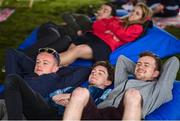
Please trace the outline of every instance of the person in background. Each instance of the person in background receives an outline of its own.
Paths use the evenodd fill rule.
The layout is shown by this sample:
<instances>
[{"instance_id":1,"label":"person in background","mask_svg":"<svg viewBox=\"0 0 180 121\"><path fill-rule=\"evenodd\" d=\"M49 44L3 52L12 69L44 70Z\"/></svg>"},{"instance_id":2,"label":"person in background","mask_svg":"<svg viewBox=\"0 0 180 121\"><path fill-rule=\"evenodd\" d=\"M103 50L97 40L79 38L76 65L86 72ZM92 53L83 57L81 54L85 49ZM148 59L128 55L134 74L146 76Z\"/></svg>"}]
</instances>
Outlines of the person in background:
<instances>
[{"instance_id":1,"label":"person in background","mask_svg":"<svg viewBox=\"0 0 180 121\"><path fill-rule=\"evenodd\" d=\"M116 65L115 76L114 89L110 93L107 99L98 105L98 109L94 103L90 96L89 92L85 90L74 90L69 103L66 107L64 115L64 120L78 120L82 119L91 120L121 120L140 120L160 106L162 104L172 99L172 91L173 83L176 77L179 67L179 60L175 57L170 58L168 62L166 62L166 68L168 65L168 68L159 79L161 67L161 62L160 58L156 55L150 52L145 52L140 54L140 58L138 60L136 64L124 56L119 57ZM80 95L84 95L81 98ZM134 74L134 79L132 76Z\"/></svg>"},{"instance_id":2,"label":"person in background","mask_svg":"<svg viewBox=\"0 0 180 121\"><path fill-rule=\"evenodd\" d=\"M180 1L178 0L146 0L146 4L153 10L153 13L155 17L170 17L177 16L179 12L180 6Z\"/></svg>"},{"instance_id":3,"label":"person in background","mask_svg":"<svg viewBox=\"0 0 180 121\"><path fill-rule=\"evenodd\" d=\"M97 61L108 60L109 56L114 50L123 45L129 42L135 41L143 32L143 25L146 21L150 19L152 15L151 11L145 4L141 3L137 4L134 8L134 9L130 14L129 16L122 19L115 17L115 13L116 11L112 5L108 3L102 5L100 9L98 10L96 18L96 21L93 22L92 31L88 32L87 32L83 35L77 38L71 38L74 39L72 43L69 47L67 51L60 53L61 59L61 63L59 65L64 66L68 65L72 63L77 59L81 58L82 59L90 59L94 61Z\"/></svg>"}]
</instances>

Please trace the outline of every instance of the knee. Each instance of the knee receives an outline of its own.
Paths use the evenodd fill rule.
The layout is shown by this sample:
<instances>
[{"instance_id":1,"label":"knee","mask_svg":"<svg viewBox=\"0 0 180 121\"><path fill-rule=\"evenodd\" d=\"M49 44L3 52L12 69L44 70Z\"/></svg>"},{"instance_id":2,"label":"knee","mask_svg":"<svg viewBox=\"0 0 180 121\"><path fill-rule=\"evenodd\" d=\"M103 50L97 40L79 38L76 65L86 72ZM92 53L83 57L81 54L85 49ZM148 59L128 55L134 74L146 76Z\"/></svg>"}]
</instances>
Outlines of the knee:
<instances>
[{"instance_id":1,"label":"knee","mask_svg":"<svg viewBox=\"0 0 180 121\"><path fill-rule=\"evenodd\" d=\"M84 103L85 105L86 103L89 99L90 95L89 91L85 88L83 88L79 87L75 89L72 93L71 98L72 100L82 104Z\"/></svg>"},{"instance_id":2,"label":"knee","mask_svg":"<svg viewBox=\"0 0 180 121\"><path fill-rule=\"evenodd\" d=\"M20 77L18 75L14 74L10 74L6 76L8 77L5 78L5 87L6 89L13 86L12 85L14 86L17 85Z\"/></svg>"},{"instance_id":3,"label":"knee","mask_svg":"<svg viewBox=\"0 0 180 121\"><path fill-rule=\"evenodd\" d=\"M137 105L141 104L141 95L139 91L140 90L134 89L129 89L125 92L124 97L124 104L133 105Z\"/></svg>"},{"instance_id":4,"label":"knee","mask_svg":"<svg viewBox=\"0 0 180 121\"><path fill-rule=\"evenodd\" d=\"M79 45L75 47L75 51L79 54L83 52L86 52L91 50L91 49L88 45L84 44L80 45Z\"/></svg>"},{"instance_id":5,"label":"knee","mask_svg":"<svg viewBox=\"0 0 180 121\"><path fill-rule=\"evenodd\" d=\"M15 49L10 48L6 50L6 58L9 59L11 59L7 57L9 57L16 54L16 53Z\"/></svg>"}]
</instances>

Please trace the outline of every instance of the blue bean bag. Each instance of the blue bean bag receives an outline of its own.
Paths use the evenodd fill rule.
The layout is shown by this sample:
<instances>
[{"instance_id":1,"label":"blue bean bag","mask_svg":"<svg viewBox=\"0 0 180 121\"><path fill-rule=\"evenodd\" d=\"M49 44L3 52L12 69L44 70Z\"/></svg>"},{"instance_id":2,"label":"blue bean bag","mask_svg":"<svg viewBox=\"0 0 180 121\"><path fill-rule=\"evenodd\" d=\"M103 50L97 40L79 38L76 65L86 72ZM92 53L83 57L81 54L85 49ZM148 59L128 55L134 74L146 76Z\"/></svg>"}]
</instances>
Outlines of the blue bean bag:
<instances>
[{"instance_id":1,"label":"blue bean bag","mask_svg":"<svg viewBox=\"0 0 180 121\"><path fill-rule=\"evenodd\" d=\"M138 56L141 52L146 51L146 50L151 51L156 54L160 56L160 58L162 58L170 56L175 54L179 54L180 52L180 41L175 38L174 36L163 30L155 26L153 27L148 29L147 33L142 37L135 41L127 44L121 47L120 47L116 50L110 55L110 62L113 64L115 64L119 55L124 55L127 57L128 57L135 62L137 61L138 57Z\"/></svg>"},{"instance_id":2,"label":"blue bean bag","mask_svg":"<svg viewBox=\"0 0 180 121\"><path fill-rule=\"evenodd\" d=\"M180 120L180 81L176 81L174 82L173 93L172 91L173 95L173 99L170 101L162 105L157 109L150 114L145 117L146 120Z\"/></svg>"},{"instance_id":3,"label":"blue bean bag","mask_svg":"<svg viewBox=\"0 0 180 121\"><path fill-rule=\"evenodd\" d=\"M19 45L18 49L19 49L23 50L29 47L34 44L37 40L37 36L38 28L35 28L37 29L33 29L35 30L25 39L23 43Z\"/></svg>"},{"instance_id":4,"label":"blue bean bag","mask_svg":"<svg viewBox=\"0 0 180 121\"><path fill-rule=\"evenodd\" d=\"M3 92L4 90L4 85L2 84L0 84L0 92Z\"/></svg>"}]
</instances>

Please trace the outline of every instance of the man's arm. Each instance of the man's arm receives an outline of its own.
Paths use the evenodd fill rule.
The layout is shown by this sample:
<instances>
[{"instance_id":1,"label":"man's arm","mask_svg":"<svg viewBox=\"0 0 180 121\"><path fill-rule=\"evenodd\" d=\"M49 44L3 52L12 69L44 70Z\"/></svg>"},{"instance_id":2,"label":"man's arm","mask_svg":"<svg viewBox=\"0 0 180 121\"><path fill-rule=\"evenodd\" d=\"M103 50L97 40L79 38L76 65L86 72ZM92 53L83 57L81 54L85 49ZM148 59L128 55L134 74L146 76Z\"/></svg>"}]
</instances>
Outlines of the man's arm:
<instances>
[{"instance_id":1,"label":"man's arm","mask_svg":"<svg viewBox=\"0 0 180 121\"><path fill-rule=\"evenodd\" d=\"M135 63L131 61L131 60L126 57L122 55L118 58L117 64L116 62L115 75L115 83L114 85L115 87L122 83L122 82L127 81L128 77L128 74L134 74L135 67Z\"/></svg>"},{"instance_id":2,"label":"man's arm","mask_svg":"<svg viewBox=\"0 0 180 121\"><path fill-rule=\"evenodd\" d=\"M176 78L177 73L179 69L179 61L176 57L172 57L166 61L162 68L162 72L159 78L157 83L157 87L160 87L161 91L162 89L161 93L168 94L169 94L169 90L171 93L171 91L173 87L173 83Z\"/></svg>"},{"instance_id":3,"label":"man's arm","mask_svg":"<svg viewBox=\"0 0 180 121\"><path fill-rule=\"evenodd\" d=\"M70 97L71 94L69 93L65 93L63 94L59 94L52 97L52 99L55 103L60 105L65 106L69 103Z\"/></svg>"},{"instance_id":4,"label":"man's arm","mask_svg":"<svg viewBox=\"0 0 180 121\"><path fill-rule=\"evenodd\" d=\"M33 73L34 69L35 62L30 58L27 56L22 52L15 49L8 49L6 53L6 59L5 57L6 62L5 65L6 75L11 74L19 74L20 76L24 76L24 74L26 74Z\"/></svg>"},{"instance_id":5,"label":"man's arm","mask_svg":"<svg viewBox=\"0 0 180 121\"><path fill-rule=\"evenodd\" d=\"M66 67L64 68L60 68L58 72L56 73L60 76L58 77L64 78L64 79L63 83L61 79L61 83L62 82L64 86L63 88L66 87L74 85L73 86L73 87L77 87L78 86L83 82L88 80L88 77L90 73L91 69L92 68L86 67Z\"/></svg>"},{"instance_id":6,"label":"man's arm","mask_svg":"<svg viewBox=\"0 0 180 121\"><path fill-rule=\"evenodd\" d=\"M83 68L77 67L66 67L61 70L61 67L57 73L45 74L36 77L27 81L27 82L34 90L38 91L41 95L46 96L51 93L55 90L60 89L71 86L75 87L79 86L83 82L87 80L91 69L86 67L81 67Z\"/></svg>"}]
</instances>

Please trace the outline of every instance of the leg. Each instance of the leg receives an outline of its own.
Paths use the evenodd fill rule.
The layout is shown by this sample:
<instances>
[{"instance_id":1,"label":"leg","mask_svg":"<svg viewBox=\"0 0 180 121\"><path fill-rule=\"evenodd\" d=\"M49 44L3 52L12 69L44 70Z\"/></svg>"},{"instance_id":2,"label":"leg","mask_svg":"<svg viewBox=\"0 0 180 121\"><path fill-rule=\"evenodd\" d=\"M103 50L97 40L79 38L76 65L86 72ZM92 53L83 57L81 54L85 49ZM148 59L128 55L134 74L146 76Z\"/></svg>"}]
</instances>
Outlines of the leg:
<instances>
[{"instance_id":1,"label":"leg","mask_svg":"<svg viewBox=\"0 0 180 121\"><path fill-rule=\"evenodd\" d=\"M87 31L92 29L92 22L90 18L88 18L90 17L84 14L80 14L74 13L76 14L72 14L76 20L81 29L82 31L83 29L83 32Z\"/></svg>"},{"instance_id":2,"label":"leg","mask_svg":"<svg viewBox=\"0 0 180 121\"><path fill-rule=\"evenodd\" d=\"M76 45L72 43L71 43L68 49L69 50L75 47L76 47Z\"/></svg>"},{"instance_id":3,"label":"leg","mask_svg":"<svg viewBox=\"0 0 180 121\"><path fill-rule=\"evenodd\" d=\"M62 15L62 19L63 19L67 26L67 29L70 36L73 37L77 36L77 31L80 30L81 30L81 29L77 21L76 20L76 19L73 15L73 14L67 12Z\"/></svg>"},{"instance_id":4,"label":"leg","mask_svg":"<svg viewBox=\"0 0 180 121\"><path fill-rule=\"evenodd\" d=\"M70 101L65 110L64 116L63 119L66 120L81 120L79 119L86 120L120 120L122 119L122 111L117 108L112 107L108 107L103 109L97 109L97 107L94 101L90 95L88 90L83 88L78 88L73 91Z\"/></svg>"},{"instance_id":5,"label":"leg","mask_svg":"<svg viewBox=\"0 0 180 121\"><path fill-rule=\"evenodd\" d=\"M123 120L135 120L133 121L137 120L136 121L141 119L141 103L142 99L139 91L135 89L130 89L128 90L127 90L124 96L123 101L124 109Z\"/></svg>"},{"instance_id":6,"label":"leg","mask_svg":"<svg viewBox=\"0 0 180 121\"><path fill-rule=\"evenodd\" d=\"M8 118L9 119L13 119L13 120L17 119L21 119L23 118L23 112L27 119L52 119L55 117L56 113L56 111L52 109L40 95L32 90L24 81L22 78L17 75L10 75L8 76L7 76L5 84L5 100L7 108Z\"/></svg>"},{"instance_id":7,"label":"leg","mask_svg":"<svg viewBox=\"0 0 180 121\"><path fill-rule=\"evenodd\" d=\"M24 54L24 53L14 49L8 49L6 53L6 56L5 61L6 61L5 65L6 75L11 74L16 74L14 73L21 75L21 74L25 74L32 73L34 69L35 62L30 58Z\"/></svg>"},{"instance_id":8,"label":"leg","mask_svg":"<svg viewBox=\"0 0 180 121\"><path fill-rule=\"evenodd\" d=\"M62 53L60 53L61 63L60 61L61 66L68 65L72 63L79 58L86 59L92 59L93 55L92 54L92 50L88 45L84 44L80 45L73 47Z\"/></svg>"},{"instance_id":9,"label":"leg","mask_svg":"<svg viewBox=\"0 0 180 121\"><path fill-rule=\"evenodd\" d=\"M82 114L82 118L80 119L85 120L122 120L122 115L123 113L122 108L108 107L100 109L98 109L92 97L91 96L87 104L84 109Z\"/></svg>"},{"instance_id":10,"label":"leg","mask_svg":"<svg viewBox=\"0 0 180 121\"><path fill-rule=\"evenodd\" d=\"M70 99L70 101L65 110L63 120L80 120L81 118L82 113L84 108L88 102L89 98L90 95L88 90L84 88L78 88L74 90Z\"/></svg>"}]
</instances>

